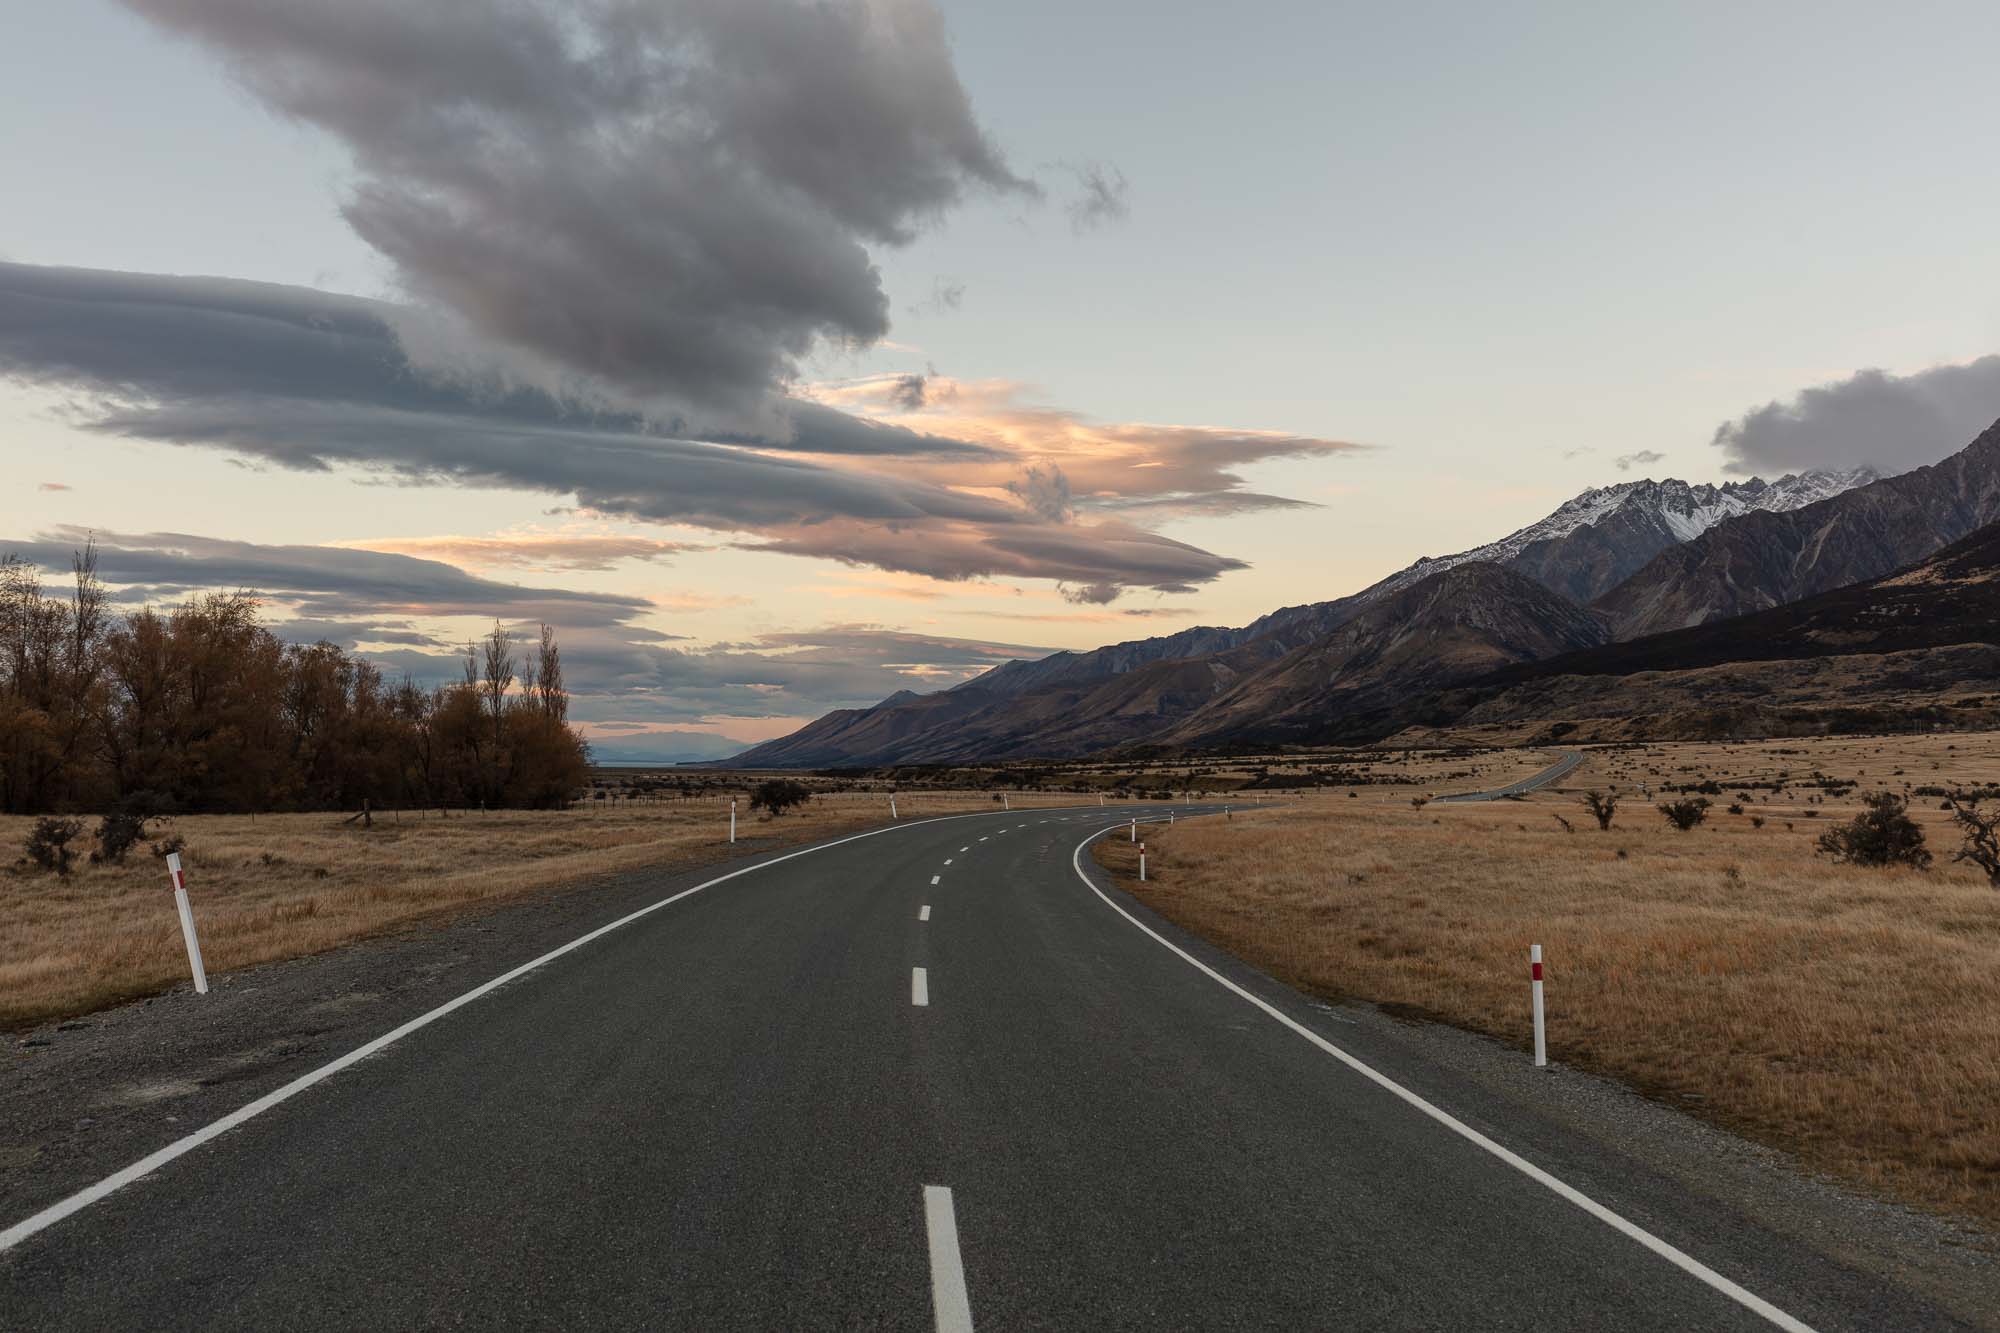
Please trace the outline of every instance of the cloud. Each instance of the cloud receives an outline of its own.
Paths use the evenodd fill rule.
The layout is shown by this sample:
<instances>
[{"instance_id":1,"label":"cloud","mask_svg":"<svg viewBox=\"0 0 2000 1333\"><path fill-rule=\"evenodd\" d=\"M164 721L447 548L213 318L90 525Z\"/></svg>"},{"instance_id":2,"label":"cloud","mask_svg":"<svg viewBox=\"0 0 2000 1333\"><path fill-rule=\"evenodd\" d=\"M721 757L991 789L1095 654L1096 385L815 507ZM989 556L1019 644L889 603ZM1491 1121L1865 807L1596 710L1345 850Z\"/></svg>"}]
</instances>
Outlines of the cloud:
<instances>
[{"instance_id":1,"label":"cloud","mask_svg":"<svg viewBox=\"0 0 2000 1333\"><path fill-rule=\"evenodd\" d=\"M1876 369L1862 370L1846 379L1806 389L1786 404L1774 400L1718 427L1711 442L1729 457L1724 470L1741 474L1871 466L1888 475L1932 463L1961 449L2000 417L2000 355L1989 355L1967 363L1942 365L1903 377Z\"/></svg>"},{"instance_id":2,"label":"cloud","mask_svg":"<svg viewBox=\"0 0 2000 1333\"><path fill-rule=\"evenodd\" d=\"M1030 466L1020 480L1008 482L1007 488L1034 514L1052 523L1068 523L1074 516L1074 505L1069 482L1058 465Z\"/></svg>"},{"instance_id":3,"label":"cloud","mask_svg":"<svg viewBox=\"0 0 2000 1333\"><path fill-rule=\"evenodd\" d=\"M1079 164L1057 164L1074 177L1079 192L1065 205L1072 229L1079 233L1125 219L1129 214L1129 184L1121 169L1109 163L1090 162Z\"/></svg>"},{"instance_id":4,"label":"cloud","mask_svg":"<svg viewBox=\"0 0 2000 1333\"><path fill-rule=\"evenodd\" d=\"M1011 659L1044 656L1050 649L1002 641L970 640L855 624L763 635L741 642L688 647L647 623L657 607L646 598L486 580L435 560L351 548L265 545L176 533L99 533L100 571L120 605L174 603L208 590L254 590L265 600L267 621L282 637L301 642L324 638L354 647L393 676L407 673L428 684L458 678L457 640L496 619L523 631L544 620L559 631L575 718L588 723L622 722L646 728L705 724L731 718L738 737L772 723L784 730L831 709L869 705L900 689L929 689L956 683ZM16 553L60 577L69 573L71 554L90 534L64 526L21 541L0 541L0 553Z\"/></svg>"},{"instance_id":5,"label":"cloud","mask_svg":"<svg viewBox=\"0 0 2000 1333\"><path fill-rule=\"evenodd\" d=\"M941 15L929 0L810 4L789 0L575 0L553 5L491 0L419 5L397 0L123 0L128 8L216 52L248 90L278 111L330 133L347 147L357 174L341 210L354 231L389 259L406 291L456 312L482 334L642 397L750 409L821 341L867 344L888 332L887 303L868 245L902 246L973 191L1038 198L1040 187L1014 174L978 123L953 65Z\"/></svg>"},{"instance_id":6,"label":"cloud","mask_svg":"<svg viewBox=\"0 0 2000 1333\"><path fill-rule=\"evenodd\" d=\"M933 373L925 376L920 402L908 391L905 375L877 375L803 386L800 391L827 405L992 449L990 458L910 459L918 472L947 470L961 483L1019 492L1022 470L1058 465L1076 512L1153 517L1225 516L1267 509L1309 507L1311 502L1249 490L1238 468L1273 459L1331 457L1365 450L1362 444L1285 432L1171 424L1096 421L1078 412L1029 402L1025 385L1009 380L966 381Z\"/></svg>"},{"instance_id":7,"label":"cloud","mask_svg":"<svg viewBox=\"0 0 2000 1333\"><path fill-rule=\"evenodd\" d=\"M488 568L507 566L547 570L606 571L622 560L664 561L672 555L714 549L703 544L668 541L632 536L549 533L522 533L480 537L448 535L444 536L377 539L340 543L344 547L436 559L463 567Z\"/></svg>"},{"instance_id":8,"label":"cloud","mask_svg":"<svg viewBox=\"0 0 2000 1333\"><path fill-rule=\"evenodd\" d=\"M0 375L66 392L75 423L97 433L226 450L264 464L313 473L349 465L408 483L499 487L568 497L599 514L760 536L766 548L952 579L997 575L1180 590L1244 565L1110 518L1090 524L1056 523L1008 498L1004 487L1022 474L1021 452L1004 429L983 441L928 430L935 377L926 378L918 425L863 419L824 402L787 400L781 432L688 439L646 418L519 380L491 362L442 375L417 367L404 355L390 306L303 289L222 279L178 278L0 264ZM1331 449L1323 442L1235 433L1132 429L1118 464L1145 485L1236 484L1216 461ZM909 383L881 392L914 402ZM1079 419L1060 419L1087 449Z\"/></svg>"},{"instance_id":9,"label":"cloud","mask_svg":"<svg viewBox=\"0 0 2000 1333\"><path fill-rule=\"evenodd\" d=\"M1649 466L1663 460L1665 455L1659 452L1650 450L1640 450L1619 456L1614 459L1614 464L1621 472L1630 470L1634 466Z\"/></svg>"}]
</instances>

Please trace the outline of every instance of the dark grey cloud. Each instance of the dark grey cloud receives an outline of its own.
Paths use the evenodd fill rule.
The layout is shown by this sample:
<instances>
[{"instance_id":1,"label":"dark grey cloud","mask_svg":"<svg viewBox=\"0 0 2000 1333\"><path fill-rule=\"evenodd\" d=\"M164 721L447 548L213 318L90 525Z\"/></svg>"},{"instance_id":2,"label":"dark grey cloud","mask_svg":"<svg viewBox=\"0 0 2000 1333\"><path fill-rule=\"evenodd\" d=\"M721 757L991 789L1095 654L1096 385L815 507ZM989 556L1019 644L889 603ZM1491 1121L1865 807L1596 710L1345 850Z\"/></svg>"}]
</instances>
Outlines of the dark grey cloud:
<instances>
[{"instance_id":1,"label":"dark grey cloud","mask_svg":"<svg viewBox=\"0 0 2000 1333\"><path fill-rule=\"evenodd\" d=\"M0 542L0 553L12 553L59 574L68 571L73 553L94 537L98 545L99 575L127 601L174 602L205 590L246 591L296 608L295 621L374 627L400 633L413 618L473 617L549 623L580 628L623 626L653 608L645 599L607 593L524 586L476 577L448 564L401 555L338 547L266 545L177 533L94 533L65 525L26 540Z\"/></svg>"},{"instance_id":2,"label":"dark grey cloud","mask_svg":"<svg viewBox=\"0 0 2000 1333\"><path fill-rule=\"evenodd\" d=\"M1616 457L1613 461L1619 471L1628 471L1635 466L1650 466L1664 459L1665 454L1652 450L1640 450Z\"/></svg>"},{"instance_id":3,"label":"dark grey cloud","mask_svg":"<svg viewBox=\"0 0 2000 1333\"><path fill-rule=\"evenodd\" d=\"M973 190L1035 197L1039 187L1015 175L979 126L954 68L940 15L929 0L811 3L788 0L472 0L417 4L388 0L123 0L130 9L217 52L247 89L277 110L329 132L349 148L357 175L342 211L359 235L389 259L406 290L455 311L484 334L640 395L734 408L753 406L821 340L867 343L887 333L887 302L867 245L902 245Z\"/></svg>"},{"instance_id":4,"label":"dark grey cloud","mask_svg":"<svg viewBox=\"0 0 2000 1333\"><path fill-rule=\"evenodd\" d=\"M830 464L893 457L952 465L1012 460L990 447L859 419L817 403L788 400L786 434L679 439L635 414L609 411L515 379L491 364L442 377L408 362L391 318L393 306L304 289L224 279L177 278L0 264L0 376L65 391L79 426L103 434L219 449L281 468L317 472L348 464L405 481L519 489L566 497L600 513L763 535L771 548L947 578L1001 575L1177 589L1209 580L1241 563L1123 525L1058 525L1032 508L911 476ZM1161 445L1171 455L1192 447L1176 438Z\"/></svg>"},{"instance_id":5,"label":"dark grey cloud","mask_svg":"<svg viewBox=\"0 0 2000 1333\"><path fill-rule=\"evenodd\" d=\"M1075 507L1070 483L1059 465L1051 464L1047 466L1030 465L1021 479L1008 483L1008 489L1032 512L1052 523L1069 522L1074 516Z\"/></svg>"},{"instance_id":6,"label":"dark grey cloud","mask_svg":"<svg viewBox=\"0 0 2000 1333\"><path fill-rule=\"evenodd\" d=\"M1712 442L1728 456L1726 471L1741 474L1795 472L1816 467L1839 468L1870 466L1888 475L1929 464L1959 450L2000 417L2000 355L1989 355L1964 364L1944 365L1903 377L1870 368L1841 381L1809 388L1787 403L1772 401L1718 427Z\"/></svg>"}]
</instances>

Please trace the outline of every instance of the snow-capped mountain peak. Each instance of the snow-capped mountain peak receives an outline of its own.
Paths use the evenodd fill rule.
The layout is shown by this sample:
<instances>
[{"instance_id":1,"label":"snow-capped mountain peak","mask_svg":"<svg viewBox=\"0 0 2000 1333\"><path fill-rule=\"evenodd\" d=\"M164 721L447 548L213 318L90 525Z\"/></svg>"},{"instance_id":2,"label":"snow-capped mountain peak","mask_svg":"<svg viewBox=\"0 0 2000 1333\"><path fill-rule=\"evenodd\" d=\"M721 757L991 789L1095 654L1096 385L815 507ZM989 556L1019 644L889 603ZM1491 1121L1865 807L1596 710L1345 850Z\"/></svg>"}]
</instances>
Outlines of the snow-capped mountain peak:
<instances>
[{"instance_id":1,"label":"snow-capped mountain peak","mask_svg":"<svg viewBox=\"0 0 2000 1333\"><path fill-rule=\"evenodd\" d=\"M1879 479L1874 471L1865 467L1843 471L1815 470L1785 476L1769 483L1758 477L1719 485L1650 478L1587 489L1538 522L1485 545L1448 556L1422 558L1369 591L1388 594L1436 573L1473 561L1512 562L1539 544L1571 536L1588 527L1605 527L1608 541L1613 528L1624 534L1615 539L1617 545L1658 549L1695 538L1722 521L1755 511L1782 512L1802 507Z\"/></svg>"}]
</instances>

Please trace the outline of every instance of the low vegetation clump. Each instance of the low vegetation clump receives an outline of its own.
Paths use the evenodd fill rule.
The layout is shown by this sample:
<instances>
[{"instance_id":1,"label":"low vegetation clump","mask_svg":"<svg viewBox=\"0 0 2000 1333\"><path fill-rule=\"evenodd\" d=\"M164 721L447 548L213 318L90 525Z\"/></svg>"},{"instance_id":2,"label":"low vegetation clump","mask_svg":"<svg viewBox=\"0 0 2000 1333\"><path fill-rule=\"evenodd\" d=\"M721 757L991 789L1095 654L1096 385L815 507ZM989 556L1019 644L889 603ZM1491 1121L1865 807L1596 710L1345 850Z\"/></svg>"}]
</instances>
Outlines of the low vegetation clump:
<instances>
[{"instance_id":1,"label":"low vegetation clump","mask_svg":"<svg viewBox=\"0 0 2000 1333\"><path fill-rule=\"evenodd\" d=\"M1585 809L1595 820L1601 831L1609 831L1617 810L1619 799L1615 793L1607 794L1595 789L1585 792L1581 799L1581 803Z\"/></svg>"},{"instance_id":2,"label":"low vegetation clump","mask_svg":"<svg viewBox=\"0 0 2000 1333\"><path fill-rule=\"evenodd\" d=\"M23 842L26 859L44 871L51 871L60 877L69 876L77 854L69 844L83 833L83 822L77 819L46 816L36 820Z\"/></svg>"},{"instance_id":3,"label":"low vegetation clump","mask_svg":"<svg viewBox=\"0 0 2000 1333\"><path fill-rule=\"evenodd\" d=\"M773 818L782 816L787 810L804 804L812 799L812 791L800 782L788 779L771 779L760 784L752 794L751 810L763 809L768 811Z\"/></svg>"},{"instance_id":4,"label":"low vegetation clump","mask_svg":"<svg viewBox=\"0 0 2000 1333\"><path fill-rule=\"evenodd\" d=\"M1685 797L1678 800L1659 804L1657 808L1670 825L1681 832L1687 832L1704 822L1712 803L1704 797Z\"/></svg>"},{"instance_id":5,"label":"low vegetation clump","mask_svg":"<svg viewBox=\"0 0 2000 1333\"><path fill-rule=\"evenodd\" d=\"M1921 827L1908 815L1906 799L1886 790L1866 798L1864 810L1847 824L1823 833L1816 842L1816 851L1839 862L1868 867L1906 866L1918 870L1929 869L1934 855L1924 847L1925 836Z\"/></svg>"}]
</instances>

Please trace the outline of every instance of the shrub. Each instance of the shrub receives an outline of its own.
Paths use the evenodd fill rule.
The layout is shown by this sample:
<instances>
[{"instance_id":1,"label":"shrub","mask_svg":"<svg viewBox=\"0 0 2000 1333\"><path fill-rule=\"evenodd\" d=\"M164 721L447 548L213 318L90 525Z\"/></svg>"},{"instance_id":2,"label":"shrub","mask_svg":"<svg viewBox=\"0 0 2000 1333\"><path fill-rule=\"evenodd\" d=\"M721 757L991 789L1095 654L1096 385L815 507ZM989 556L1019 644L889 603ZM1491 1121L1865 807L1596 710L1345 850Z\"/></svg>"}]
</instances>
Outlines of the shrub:
<instances>
[{"instance_id":1,"label":"shrub","mask_svg":"<svg viewBox=\"0 0 2000 1333\"><path fill-rule=\"evenodd\" d=\"M1818 852L1839 862L1872 867L1903 865L1926 870L1934 858L1924 847L1924 835L1920 826L1908 816L1906 799L1887 790L1865 798L1863 811L1848 823L1822 834L1815 845Z\"/></svg>"},{"instance_id":2,"label":"shrub","mask_svg":"<svg viewBox=\"0 0 2000 1333\"><path fill-rule=\"evenodd\" d=\"M1690 831L1706 819L1711 802L1704 797L1684 797L1678 800L1658 805L1658 810L1673 827L1683 832Z\"/></svg>"},{"instance_id":3,"label":"shrub","mask_svg":"<svg viewBox=\"0 0 2000 1333\"><path fill-rule=\"evenodd\" d=\"M1585 793L1580 802L1596 821L1601 831L1608 831L1615 815L1619 799L1615 793L1605 794L1593 789Z\"/></svg>"},{"instance_id":4,"label":"shrub","mask_svg":"<svg viewBox=\"0 0 2000 1333\"><path fill-rule=\"evenodd\" d=\"M42 869L54 871L58 876L68 876L77 854L67 845L83 832L83 823L79 819L44 816L36 821L24 842L27 857Z\"/></svg>"},{"instance_id":5,"label":"shrub","mask_svg":"<svg viewBox=\"0 0 2000 1333\"><path fill-rule=\"evenodd\" d=\"M164 858L168 855L184 851L186 846L185 837L177 833L169 836L159 842L151 844L151 854L157 858Z\"/></svg>"},{"instance_id":6,"label":"shrub","mask_svg":"<svg viewBox=\"0 0 2000 1333\"><path fill-rule=\"evenodd\" d=\"M1733 803L1726 807L1727 813L1737 816L1742 816L1745 812L1744 806L1739 802Z\"/></svg>"},{"instance_id":7,"label":"shrub","mask_svg":"<svg viewBox=\"0 0 2000 1333\"><path fill-rule=\"evenodd\" d=\"M761 808L768 810L773 817L781 816L787 809L809 802L812 792L803 784L790 779L770 779L759 785L752 794L750 809L755 810Z\"/></svg>"},{"instance_id":8,"label":"shrub","mask_svg":"<svg viewBox=\"0 0 2000 1333\"><path fill-rule=\"evenodd\" d=\"M98 848L90 854L93 863L123 864L127 853L146 836L147 817L142 814L115 812L103 816L95 833Z\"/></svg>"}]
</instances>

